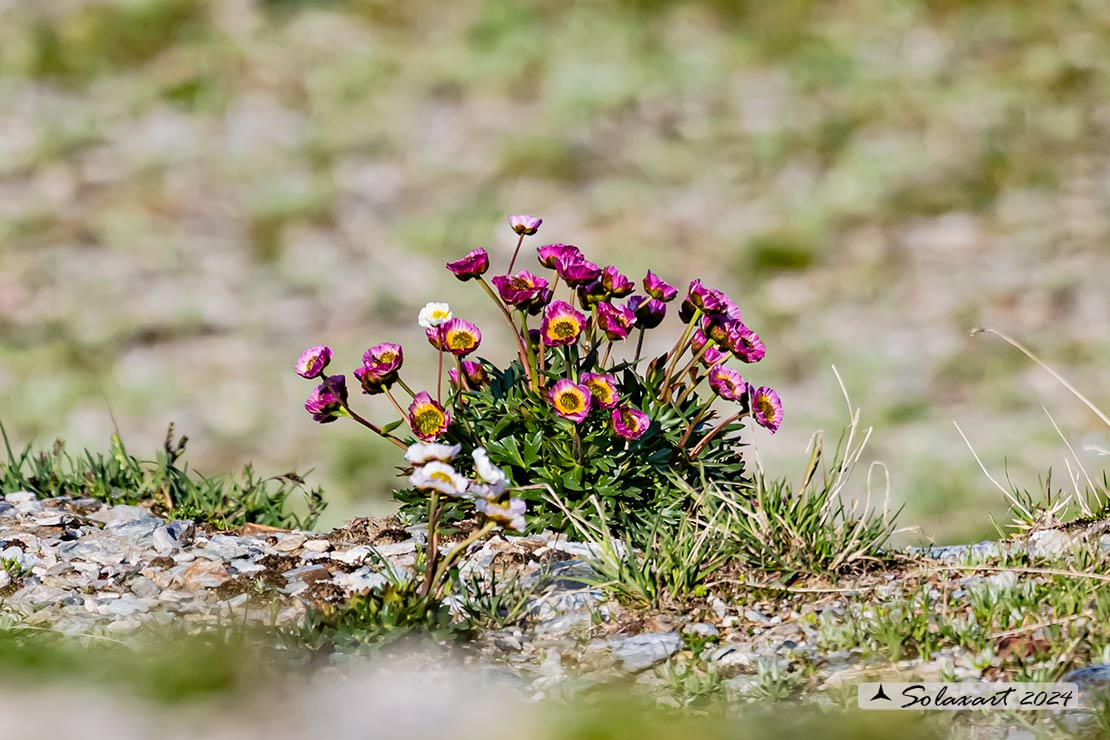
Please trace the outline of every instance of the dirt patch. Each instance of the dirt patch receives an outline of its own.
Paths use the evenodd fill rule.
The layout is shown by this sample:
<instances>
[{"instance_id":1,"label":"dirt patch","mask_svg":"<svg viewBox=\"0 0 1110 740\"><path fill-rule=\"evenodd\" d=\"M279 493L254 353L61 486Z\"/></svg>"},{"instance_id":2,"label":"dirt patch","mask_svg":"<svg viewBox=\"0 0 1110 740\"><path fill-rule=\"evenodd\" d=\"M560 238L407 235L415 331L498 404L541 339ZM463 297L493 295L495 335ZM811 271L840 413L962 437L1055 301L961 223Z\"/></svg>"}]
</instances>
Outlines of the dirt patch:
<instances>
[{"instance_id":1,"label":"dirt patch","mask_svg":"<svg viewBox=\"0 0 1110 740\"><path fill-rule=\"evenodd\" d=\"M389 544L408 541L411 537L396 517L391 516L382 519L367 517L357 518L325 535L326 539L336 546L347 546Z\"/></svg>"}]
</instances>

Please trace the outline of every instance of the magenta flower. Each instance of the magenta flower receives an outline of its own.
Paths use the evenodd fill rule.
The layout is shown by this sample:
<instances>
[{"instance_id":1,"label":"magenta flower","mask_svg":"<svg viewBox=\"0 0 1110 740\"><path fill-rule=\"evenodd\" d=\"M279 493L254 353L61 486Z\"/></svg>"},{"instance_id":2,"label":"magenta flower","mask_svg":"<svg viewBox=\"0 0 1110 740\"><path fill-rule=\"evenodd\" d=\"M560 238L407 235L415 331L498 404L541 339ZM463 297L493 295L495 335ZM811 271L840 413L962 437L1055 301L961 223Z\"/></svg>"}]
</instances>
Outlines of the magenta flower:
<instances>
[{"instance_id":1,"label":"magenta flower","mask_svg":"<svg viewBox=\"0 0 1110 740\"><path fill-rule=\"evenodd\" d=\"M627 440L636 440L643 436L650 426L650 420L647 414L634 408L626 406L620 406L612 410L611 419L613 430L617 435Z\"/></svg>"},{"instance_id":2,"label":"magenta flower","mask_svg":"<svg viewBox=\"0 0 1110 740\"><path fill-rule=\"evenodd\" d=\"M599 279L603 270L597 265L584 258L557 262L556 269L560 277L571 287L577 287L589 284Z\"/></svg>"},{"instance_id":3,"label":"magenta flower","mask_svg":"<svg viewBox=\"0 0 1110 740\"><path fill-rule=\"evenodd\" d=\"M541 246L537 250L538 258L541 265L554 270L561 262L571 262L585 258L576 246L560 243Z\"/></svg>"},{"instance_id":4,"label":"magenta flower","mask_svg":"<svg viewBox=\"0 0 1110 740\"><path fill-rule=\"evenodd\" d=\"M489 376L483 365L478 362L466 360L462 362L463 373L469 387L474 388L482 386L489 382ZM451 368L448 372L448 376L450 381L453 386L458 387L459 385L457 368Z\"/></svg>"},{"instance_id":5,"label":"magenta flower","mask_svg":"<svg viewBox=\"0 0 1110 740\"><path fill-rule=\"evenodd\" d=\"M577 341L586 325L587 317L564 301L555 301L546 308L540 331L544 345L551 347L563 346L573 344Z\"/></svg>"},{"instance_id":6,"label":"magenta flower","mask_svg":"<svg viewBox=\"0 0 1110 740\"><path fill-rule=\"evenodd\" d=\"M672 300L676 297L678 292L676 288L669 284L649 270L646 275L643 281L643 286L646 293L653 298L666 303Z\"/></svg>"},{"instance_id":7,"label":"magenta flower","mask_svg":"<svg viewBox=\"0 0 1110 740\"><path fill-rule=\"evenodd\" d=\"M441 350L445 349L443 341L443 335L440 326L436 326L425 329L425 335L430 345L437 350Z\"/></svg>"},{"instance_id":8,"label":"magenta flower","mask_svg":"<svg viewBox=\"0 0 1110 740\"><path fill-rule=\"evenodd\" d=\"M346 383L343 375L326 376L323 383L317 386L306 401L304 405L305 410L312 415L313 420L320 423L327 423L335 421L339 416L347 397Z\"/></svg>"},{"instance_id":9,"label":"magenta flower","mask_svg":"<svg viewBox=\"0 0 1110 740\"><path fill-rule=\"evenodd\" d=\"M715 393L723 399L731 401L736 401L742 399L748 390L747 384L738 371L721 366L713 366L708 373L709 385Z\"/></svg>"},{"instance_id":10,"label":"magenta flower","mask_svg":"<svg viewBox=\"0 0 1110 740\"><path fill-rule=\"evenodd\" d=\"M481 332L475 324L459 318L453 318L439 328L442 339L443 349L456 356L463 357L476 350L480 345L482 338Z\"/></svg>"},{"instance_id":11,"label":"magenta flower","mask_svg":"<svg viewBox=\"0 0 1110 740\"><path fill-rule=\"evenodd\" d=\"M426 442L433 441L446 432L451 420L449 412L432 398L426 391L418 392L408 408L410 426L415 435L420 439Z\"/></svg>"},{"instance_id":12,"label":"magenta flower","mask_svg":"<svg viewBox=\"0 0 1110 740\"><path fill-rule=\"evenodd\" d=\"M528 312L529 315L537 315L541 313L546 306L550 303L553 296L553 291L549 288L544 288L530 301L521 307Z\"/></svg>"},{"instance_id":13,"label":"magenta flower","mask_svg":"<svg viewBox=\"0 0 1110 740\"><path fill-rule=\"evenodd\" d=\"M509 224L513 231L520 235L534 235L538 230L542 223L542 219L527 215L509 215L508 220Z\"/></svg>"},{"instance_id":14,"label":"magenta flower","mask_svg":"<svg viewBox=\"0 0 1110 740\"><path fill-rule=\"evenodd\" d=\"M603 269L601 279L601 283L611 296L619 298L626 296L633 292L635 286L633 282L625 276L619 272L615 266L608 266Z\"/></svg>"},{"instance_id":15,"label":"magenta flower","mask_svg":"<svg viewBox=\"0 0 1110 740\"><path fill-rule=\"evenodd\" d=\"M507 304L515 306L525 306L539 297L548 286L548 282L545 278L537 277L525 269L513 275L505 275L493 277L492 282L497 289L502 300Z\"/></svg>"},{"instance_id":16,"label":"magenta flower","mask_svg":"<svg viewBox=\"0 0 1110 740\"><path fill-rule=\"evenodd\" d=\"M727 360L730 355L729 352L725 351L714 345L710 345L702 355L702 362L706 367L711 367ZM691 340L693 352L696 354L700 353L708 341L701 329L694 329Z\"/></svg>"},{"instance_id":17,"label":"magenta flower","mask_svg":"<svg viewBox=\"0 0 1110 740\"><path fill-rule=\"evenodd\" d=\"M783 409L781 401L777 393L771 388L764 386L759 388L749 387L748 391L752 416L758 424L766 428L773 434L780 428L783 417Z\"/></svg>"},{"instance_id":18,"label":"magenta flower","mask_svg":"<svg viewBox=\"0 0 1110 740\"><path fill-rule=\"evenodd\" d=\"M725 312L731 302L721 291L704 286L698 278L690 283L689 290L686 300L696 308L708 314L721 313Z\"/></svg>"},{"instance_id":19,"label":"magenta flower","mask_svg":"<svg viewBox=\"0 0 1110 740\"><path fill-rule=\"evenodd\" d=\"M381 343L368 349L362 356L363 366L377 376L384 377L397 373L403 364L403 349L400 344L390 343Z\"/></svg>"},{"instance_id":20,"label":"magenta flower","mask_svg":"<svg viewBox=\"0 0 1110 740\"><path fill-rule=\"evenodd\" d=\"M555 383L550 392L550 399L556 413L560 416L580 424L588 415L592 401L592 395L590 389L584 385L579 385L568 379L561 379Z\"/></svg>"},{"instance_id":21,"label":"magenta flower","mask_svg":"<svg viewBox=\"0 0 1110 740\"><path fill-rule=\"evenodd\" d=\"M638 295L630 297L626 306L634 313L636 320L636 326L645 329L653 329L660 325L666 315L666 304L658 299Z\"/></svg>"},{"instance_id":22,"label":"magenta flower","mask_svg":"<svg viewBox=\"0 0 1110 740\"><path fill-rule=\"evenodd\" d=\"M590 391L594 401L598 406L604 409L610 409L617 405L619 398L616 377L610 374L584 373L580 376L580 383L586 386Z\"/></svg>"},{"instance_id":23,"label":"magenta flower","mask_svg":"<svg viewBox=\"0 0 1110 740\"><path fill-rule=\"evenodd\" d=\"M464 281L486 274L490 264L488 254L484 249L479 248L471 251L463 258L446 264L447 269L455 275L459 280Z\"/></svg>"},{"instance_id":24,"label":"magenta flower","mask_svg":"<svg viewBox=\"0 0 1110 740\"><path fill-rule=\"evenodd\" d=\"M766 353L765 345L757 334L745 325L739 324L734 336L730 340L728 347L737 358L746 363L756 363L763 359Z\"/></svg>"},{"instance_id":25,"label":"magenta flower","mask_svg":"<svg viewBox=\"0 0 1110 740\"><path fill-rule=\"evenodd\" d=\"M626 307L619 307L604 301L597 304L597 314L599 326L611 342L626 339L636 320L634 313Z\"/></svg>"},{"instance_id":26,"label":"magenta flower","mask_svg":"<svg viewBox=\"0 0 1110 740\"><path fill-rule=\"evenodd\" d=\"M323 345L318 345L306 349L300 356L295 365L295 370L297 374L306 379L311 379L321 376L332 359L333 353L330 347Z\"/></svg>"}]
</instances>

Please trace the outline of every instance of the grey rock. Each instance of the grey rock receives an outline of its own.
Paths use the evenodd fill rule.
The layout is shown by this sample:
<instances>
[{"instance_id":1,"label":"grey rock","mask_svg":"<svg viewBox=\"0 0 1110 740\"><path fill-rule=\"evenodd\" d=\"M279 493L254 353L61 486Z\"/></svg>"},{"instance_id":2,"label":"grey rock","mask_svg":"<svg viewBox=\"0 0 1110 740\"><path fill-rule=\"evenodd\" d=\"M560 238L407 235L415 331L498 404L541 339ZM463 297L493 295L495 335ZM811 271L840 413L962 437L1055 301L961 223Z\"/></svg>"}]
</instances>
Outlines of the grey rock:
<instances>
[{"instance_id":1,"label":"grey rock","mask_svg":"<svg viewBox=\"0 0 1110 740\"><path fill-rule=\"evenodd\" d=\"M298 533L290 533L279 536L272 548L279 552L291 552L300 548L308 539L305 535Z\"/></svg>"},{"instance_id":2,"label":"grey rock","mask_svg":"<svg viewBox=\"0 0 1110 740\"><path fill-rule=\"evenodd\" d=\"M541 621L537 624L534 631L537 638L548 638L561 637L577 630L589 629L593 624L593 617L589 611L576 611Z\"/></svg>"},{"instance_id":3,"label":"grey rock","mask_svg":"<svg viewBox=\"0 0 1110 740\"><path fill-rule=\"evenodd\" d=\"M1094 664L1070 671L1059 680L1063 682L1072 682L1080 685L1081 689L1093 688L1110 690L1110 664Z\"/></svg>"},{"instance_id":4,"label":"grey rock","mask_svg":"<svg viewBox=\"0 0 1110 740\"><path fill-rule=\"evenodd\" d=\"M1036 530L1029 537L1027 543L1028 552L1031 558L1038 559L1048 559L1063 556L1071 551L1076 541L1074 537L1065 531L1058 529Z\"/></svg>"},{"instance_id":5,"label":"grey rock","mask_svg":"<svg viewBox=\"0 0 1110 740\"><path fill-rule=\"evenodd\" d=\"M682 633L696 635L703 637L715 637L719 635L719 632L714 624L703 622L685 624L682 629Z\"/></svg>"},{"instance_id":6,"label":"grey rock","mask_svg":"<svg viewBox=\"0 0 1110 740\"><path fill-rule=\"evenodd\" d=\"M609 641L609 646L612 653L621 663L622 667L629 672L635 672L646 669L665 660L678 651L681 645L681 638L676 632L643 634Z\"/></svg>"},{"instance_id":7,"label":"grey rock","mask_svg":"<svg viewBox=\"0 0 1110 740\"><path fill-rule=\"evenodd\" d=\"M984 541L970 545L927 547L909 547L906 552L926 558L955 563L980 562L987 559L1000 556L1004 551L1002 544L994 541Z\"/></svg>"},{"instance_id":8,"label":"grey rock","mask_svg":"<svg viewBox=\"0 0 1110 740\"><path fill-rule=\"evenodd\" d=\"M303 549L311 552L322 553L329 551L332 546L328 540L324 539L309 539L302 545Z\"/></svg>"},{"instance_id":9,"label":"grey rock","mask_svg":"<svg viewBox=\"0 0 1110 740\"><path fill-rule=\"evenodd\" d=\"M152 545L155 550L160 553L168 553L177 549L180 545L166 527L160 527L154 531L152 538Z\"/></svg>"},{"instance_id":10,"label":"grey rock","mask_svg":"<svg viewBox=\"0 0 1110 740\"><path fill-rule=\"evenodd\" d=\"M331 577L334 583L350 593L357 593L383 587L389 580L382 574L372 571L367 566L350 573L336 573Z\"/></svg>"}]
</instances>

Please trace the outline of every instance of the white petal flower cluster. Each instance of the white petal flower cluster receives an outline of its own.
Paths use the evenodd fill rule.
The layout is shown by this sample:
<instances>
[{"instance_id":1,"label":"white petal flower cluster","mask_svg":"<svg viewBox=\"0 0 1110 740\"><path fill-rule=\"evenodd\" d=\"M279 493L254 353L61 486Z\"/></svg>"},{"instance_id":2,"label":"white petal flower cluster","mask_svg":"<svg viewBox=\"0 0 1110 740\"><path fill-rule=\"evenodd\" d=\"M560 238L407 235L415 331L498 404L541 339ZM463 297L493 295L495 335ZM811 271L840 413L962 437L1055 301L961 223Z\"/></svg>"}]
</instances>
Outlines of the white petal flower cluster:
<instances>
[{"instance_id":1,"label":"white petal flower cluster","mask_svg":"<svg viewBox=\"0 0 1110 740\"><path fill-rule=\"evenodd\" d=\"M430 443L419 443L409 446L404 459L415 468L409 478L409 483L417 490L432 492L455 498L473 498L475 509L490 520L508 529L523 531L525 527L524 515L526 506L523 500L504 496L509 482L505 473L490 460L484 447L475 449L472 454L474 474L476 479L472 481L459 473L451 463L461 450L461 446Z\"/></svg>"},{"instance_id":2,"label":"white petal flower cluster","mask_svg":"<svg viewBox=\"0 0 1110 740\"><path fill-rule=\"evenodd\" d=\"M447 303L428 302L421 310L418 317L419 324L422 328L429 329L437 327L449 321L453 316L450 308Z\"/></svg>"}]
</instances>

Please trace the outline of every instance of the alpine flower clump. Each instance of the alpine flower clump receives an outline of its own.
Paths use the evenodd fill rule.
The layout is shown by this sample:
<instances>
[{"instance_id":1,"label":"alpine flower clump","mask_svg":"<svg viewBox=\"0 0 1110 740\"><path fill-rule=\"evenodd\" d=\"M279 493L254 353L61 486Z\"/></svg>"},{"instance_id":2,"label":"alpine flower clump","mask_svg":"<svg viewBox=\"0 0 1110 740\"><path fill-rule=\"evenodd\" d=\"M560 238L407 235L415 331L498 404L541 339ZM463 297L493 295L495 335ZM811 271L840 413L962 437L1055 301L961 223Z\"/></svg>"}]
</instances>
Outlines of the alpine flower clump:
<instances>
[{"instance_id":1,"label":"alpine flower clump","mask_svg":"<svg viewBox=\"0 0 1110 740\"><path fill-rule=\"evenodd\" d=\"M686 483L746 482L742 438L746 418L773 434L781 427L784 407L773 388L748 382L767 352L763 340L745 322L740 307L727 294L695 277L684 292L651 270L636 280L614 265L594 263L579 246L559 242L537 246L533 263L524 265L523 241L539 232L542 218L515 214L507 219L516 245L499 252L475 247L445 265L457 280L479 287L492 303L516 356L500 363L481 356L484 332L475 321L455 315L447 302L430 302L420 310L416 320L433 352L437 375L425 391L411 379L401 343L383 342L369 347L352 373L363 393L387 401L397 418L380 425L351 408L344 375L325 375L334 355L327 345L310 346L295 362L295 373L317 383L304 408L320 424L348 417L405 450L407 487L397 493L407 517L428 522L433 545L442 522L473 516L483 523L473 532L567 526L564 506L587 518L597 511L589 501L597 499L616 527L647 509L673 505ZM429 552L428 589L435 589L438 554ZM654 330L673 325L672 340L659 342Z\"/></svg>"}]
</instances>

